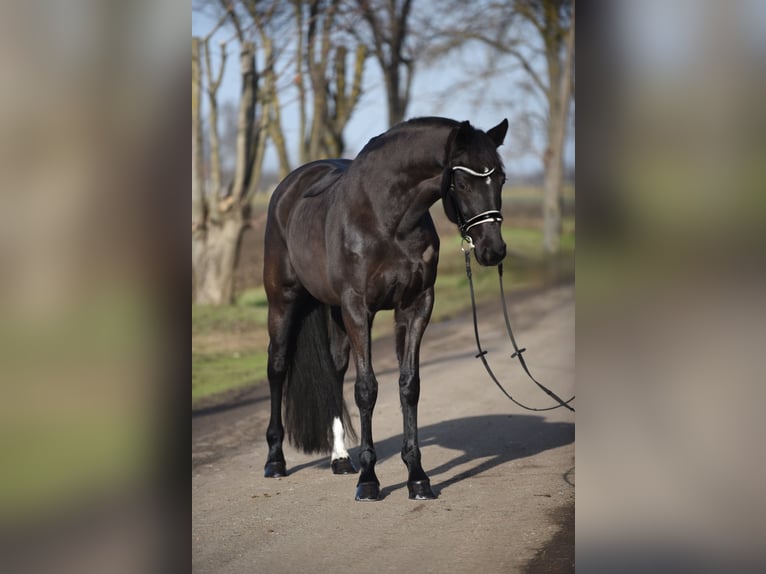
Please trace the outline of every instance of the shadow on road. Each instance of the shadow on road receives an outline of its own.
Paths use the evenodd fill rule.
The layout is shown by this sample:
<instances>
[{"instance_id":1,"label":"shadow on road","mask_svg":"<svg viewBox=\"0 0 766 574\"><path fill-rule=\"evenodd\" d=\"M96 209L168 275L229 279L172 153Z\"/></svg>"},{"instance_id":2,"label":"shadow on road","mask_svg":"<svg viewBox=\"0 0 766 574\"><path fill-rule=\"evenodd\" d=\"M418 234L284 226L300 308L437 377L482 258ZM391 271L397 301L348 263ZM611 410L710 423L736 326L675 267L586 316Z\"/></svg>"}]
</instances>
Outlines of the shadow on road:
<instances>
[{"instance_id":1,"label":"shadow on road","mask_svg":"<svg viewBox=\"0 0 766 574\"><path fill-rule=\"evenodd\" d=\"M419 428L418 432L424 467L431 478L432 485L437 494L441 491L460 481L485 473L507 462L528 457L544 451L574 442L574 424L566 422L546 422L542 417L531 415L486 415L449 420ZM398 434L374 443L379 462L400 454L402 435ZM433 445L456 452L456 456L434 468L429 465L427 447ZM402 462L402 473L403 481L394 485L384 486L381 490L381 498L406 487L406 468ZM288 469L291 474L299 472L303 469L328 464L326 455L316 460ZM358 462L358 446L350 450L351 456Z\"/></svg>"}]
</instances>

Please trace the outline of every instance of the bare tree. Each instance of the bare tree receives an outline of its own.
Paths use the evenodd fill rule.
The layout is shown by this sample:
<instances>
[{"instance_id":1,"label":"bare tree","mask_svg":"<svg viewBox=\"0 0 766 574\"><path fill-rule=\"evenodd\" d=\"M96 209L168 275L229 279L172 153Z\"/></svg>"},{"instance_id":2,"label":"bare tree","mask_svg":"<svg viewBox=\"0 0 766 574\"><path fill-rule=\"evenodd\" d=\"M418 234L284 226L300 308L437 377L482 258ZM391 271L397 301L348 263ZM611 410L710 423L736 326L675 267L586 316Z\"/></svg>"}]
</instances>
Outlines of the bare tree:
<instances>
[{"instance_id":1,"label":"bare tree","mask_svg":"<svg viewBox=\"0 0 766 574\"><path fill-rule=\"evenodd\" d=\"M563 155L572 91L572 77L575 27L573 3L559 0L518 2L519 14L526 19L539 34L543 41L547 75L547 82L535 74L529 62L521 58L524 68L539 88L544 92L547 103L547 145L544 155L544 179L543 210L544 215L543 246L545 253L552 254L559 251L562 228L563 197L562 192L563 170Z\"/></svg>"},{"instance_id":2,"label":"bare tree","mask_svg":"<svg viewBox=\"0 0 766 574\"><path fill-rule=\"evenodd\" d=\"M347 0L292 0L289 4L284 2L256 0L218 0L238 14L245 30L250 30L257 39L264 67L262 73L263 80L256 95L261 113L258 127L261 139L266 135L276 151L280 166L280 174L283 178L291 168L282 123L283 100L290 101L292 95L297 89L300 140L298 146L298 155L301 163L315 159L341 156L344 148L343 133L361 96L363 71L368 52L366 44L355 41L354 36L345 30L349 4ZM353 49L353 72L348 74L349 53ZM285 83L286 71L295 71L292 82Z\"/></svg>"},{"instance_id":3,"label":"bare tree","mask_svg":"<svg viewBox=\"0 0 766 574\"><path fill-rule=\"evenodd\" d=\"M192 38L192 215L192 231L193 301L206 304L229 304L233 298L233 277L242 231L249 216L249 202L255 168L260 156L257 149L258 142L254 128L257 82L254 42L246 40L237 13L228 6L218 23L205 39ZM214 31L225 22L231 22L235 29L240 49L239 59L242 88L238 110L233 181L227 186L220 185L220 159L211 161L211 183L206 192L200 166L202 161L200 96L205 77L211 113L217 110L217 89L220 82L220 71L215 72L207 56L207 74L202 73L200 53L202 46L207 44ZM218 136L217 115L213 114L208 130L211 141L211 157L218 156Z\"/></svg>"},{"instance_id":4,"label":"bare tree","mask_svg":"<svg viewBox=\"0 0 766 574\"><path fill-rule=\"evenodd\" d=\"M575 21L573 0L517 0L513 2L478 2L467 4L461 1L450 4L447 11L453 16L447 23L434 32L436 38L431 47L431 55L443 55L461 47L468 42L478 42L487 46L497 55L505 56L521 67L529 80L528 89L543 102L545 111L541 126L545 134L545 146L542 155L544 170L543 212L544 216L543 247L546 254L556 253L560 248L562 209L563 154L574 88L573 74ZM476 76L492 77L490 67L476 72ZM478 11L483 14L480 20L470 17ZM491 64L496 65L498 59L493 57Z\"/></svg>"},{"instance_id":5,"label":"bare tree","mask_svg":"<svg viewBox=\"0 0 766 574\"><path fill-rule=\"evenodd\" d=\"M223 100L220 104L220 120L221 134L220 139L221 151L220 155L221 165L221 180L227 182L233 180L234 168L234 159L236 155L236 140L238 113L238 102L231 100Z\"/></svg>"},{"instance_id":6,"label":"bare tree","mask_svg":"<svg viewBox=\"0 0 766 574\"><path fill-rule=\"evenodd\" d=\"M267 2L260 0L240 0L239 4L243 6L246 14L259 40L263 54L264 67L263 74L264 81L256 96L261 107L261 121L258 128L262 135L260 140L264 145L257 148L260 152L265 145L267 135L276 151L280 167L280 176L284 177L291 171L291 167L282 125L280 93L278 82L277 62L282 49L275 41L289 25L289 12L279 0L271 0ZM259 174L256 182L260 182L260 172Z\"/></svg>"},{"instance_id":7,"label":"bare tree","mask_svg":"<svg viewBox=\"0 0 766 574\"><path fill-rule=\"evenodd\" d=\"M350 87L347 83L348 44L352 41L353 35L343 33L340 19L344 6L340 0L293 0L295 15L296 43L296 66L295 85L298 90L300 126L299 156L301 163L327 157L341 157L345 147L343 133L362 94L362 78L369 48L363 43L356 43L353 71ZM311 120L308 126L306 106L311 95ZM308 76L309 95L304 77Z\"/></svg>"},{"instance_id":8,"label":"bare tree","mask_svg":"<svg viewBox=\"0 0 766 574\"><path fill-rule=\"evenodd\" d=\"M343 131L361 94L362 71L367 52L365 46L357 46L351 87L347 83L347 46L340 40L352 37L341 32L336 18L340 0L294 1L294 8L278 0L198 0L193 7L218 16L218 22L205 38L192 38L192 227L193 301L207 304L229 304L233 298L233 277L243 230L249 219L250 201L260 184L265 149L269 142L275 146L283 178L291 168L281 120L282 96L291 87L280 84L280 74L292 67L283 63L293 38L285 32L294 28L296 17L303 43L295 55L299 70L308 69L311 73L311 94L301 91L301 98L312 100L313 109L308 149L304 152L313 158L342 155ZM241 91L236 114L233 172L228 186L222 180L218 93L227 56L226 45L235 39L239 44ZM214 33L222 28L235 32L230 39L221 43L220 61L210 46ZM204 169L205 142L210 149L210 178L206 183ZM207 94L207 131L202 127L202 99ZM256 64L259 60L263 65L259 75Z\"/></svg>"},{"instance_id":9,"label":"bare tree","mask_svg":"<svg viewBox=\"0 0 766 574\"><path fill-rule=\"evenodd\" d=\"M205 61L205 66L207 73L206 91L208 96L208 138L210 154L210 189L213 194L220 194L221 186L221 175L220 142L218 124L218 92L222 79L227 56L225 43L220 43L221 57L217 72L215 71L210 46L211 33L201 40Z\"/></svg>"},{"instance_id":10,"label":"bare tree","mask_svg":"<svg viewBox=\"0 0 766 574\"><path fill-rule=\"evenodd\" d=\"M368 27L374 54L380 66L383 75L387 98L388 116L389 127L401 122L405 117L410 98L412 81L415 69L415 50L406 42L413 39L409 32L413 0L357 0L357 4Z\"/></svg>"},{"instance_id":11,"label":"bare tree","mask_svg":"<svg viewBox=\"0 0 766 574\"><path fill-rule=\"evenodd\" d=\"M200 251L205 249L202 237L204 223L207 217L207 206L204 196L204 171L203 140L201 114L202 77L201 66L201 43L199 38L193 37L192 42L192 252L193 270L192 293L194 300L198 296L196 287L198 271L195 264L202 257Z\"/></svg>"}]
</instances>

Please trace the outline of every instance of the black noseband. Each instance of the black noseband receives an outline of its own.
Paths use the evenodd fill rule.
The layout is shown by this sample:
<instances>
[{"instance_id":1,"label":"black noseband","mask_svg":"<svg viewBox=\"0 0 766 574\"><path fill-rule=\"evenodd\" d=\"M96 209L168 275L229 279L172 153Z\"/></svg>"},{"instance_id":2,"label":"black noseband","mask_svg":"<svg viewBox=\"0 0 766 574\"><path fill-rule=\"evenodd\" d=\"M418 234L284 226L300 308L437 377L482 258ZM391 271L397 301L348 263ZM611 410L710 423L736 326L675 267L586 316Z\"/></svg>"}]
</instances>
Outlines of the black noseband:
<instances>
[{"instance_id":1,"label":"black noseband","mask_svg":"<svg viewBox=\"0 0 766 574\"><path fill-rule=\"evenodd\" d=\"M461 214L460 214L458 227L462 236L466 237L469 230L473 227L483 223L494 222L500 223L503 221L503 217L500 211L496 210L490 210L478 214L464 221Z\"/></svg>"}]
</instances>

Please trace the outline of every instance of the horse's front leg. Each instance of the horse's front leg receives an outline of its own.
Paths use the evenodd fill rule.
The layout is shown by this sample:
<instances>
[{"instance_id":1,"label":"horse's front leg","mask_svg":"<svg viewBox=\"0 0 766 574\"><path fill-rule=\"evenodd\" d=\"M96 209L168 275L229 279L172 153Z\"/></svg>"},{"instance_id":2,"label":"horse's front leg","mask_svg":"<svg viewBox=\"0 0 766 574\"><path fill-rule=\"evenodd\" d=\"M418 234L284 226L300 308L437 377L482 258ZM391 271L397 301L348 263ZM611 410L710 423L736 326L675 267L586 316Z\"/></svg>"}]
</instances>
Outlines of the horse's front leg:
<instances>
[{"instance_id":1,"label":"horse's front leg","mask_svg":"<svg viewBox=\"0 0 766 574\"><path fill-rule=\"evenodd\" d=\"M395 310L397 355L399 360L400 369L399 388L404 427L403 437L402 458L408 469L408 485L409 498L418 500L435 499L435 495L431 488L429 479L421 465L421 455L418 442L417 419L417 409L420 391L419 362L419 352L423 334L430 318L434 300L432 288L425 292L407 307L401 306Z\"/></svg>"},{"instance_id":2,"label":"horse's front leg","mask_svg":"<svg viewBox=\"0 0 766 574\"><path fill-rule=\"evenodd\" d=\"M371 361L370 329L372 317L362 298L354 294L348 294L343 301L342 310L344 323L356 364L355 399L360 415L361 438L360 451L360 462L361 470L354 498L358 501L371 501L378 500L380 492L379 481L375 473L376 454L372 437L372 416L378 393L378 384L373 371Z\"/></svg>"}]
</instances>

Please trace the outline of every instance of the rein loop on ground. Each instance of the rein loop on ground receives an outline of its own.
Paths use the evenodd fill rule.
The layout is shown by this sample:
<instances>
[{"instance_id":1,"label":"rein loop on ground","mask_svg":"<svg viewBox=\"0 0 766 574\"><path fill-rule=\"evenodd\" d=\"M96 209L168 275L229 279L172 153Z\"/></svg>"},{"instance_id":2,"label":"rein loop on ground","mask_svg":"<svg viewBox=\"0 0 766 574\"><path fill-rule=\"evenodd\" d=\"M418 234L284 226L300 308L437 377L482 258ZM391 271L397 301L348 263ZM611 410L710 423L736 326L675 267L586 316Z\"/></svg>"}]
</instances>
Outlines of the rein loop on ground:
<instances>
[{"instance_id":1,"label":"rein loop on ground","mask_svg":"<svg viewBox=\"0 0 766 574\"><path fill-rule=\"evenodd\" d=\"M480 359L490 377L507 398L522 408L531 411L548 411L563 407L575 412L574 408L569 405L575 398L574 396L565 401L535 379L530 372L522 354L527 349L518 347L512 331L506 304L503 285L503 271L502 264L498 265L499 284L503 311L507 332L514 349L511 358L518 358L522 367L530 379L549 396L559 403L555 406L542 408L535 408L527 406L513 398L505 389L492 371L486 358L487 351L482 349L479 335L477 313L470 261L470 256L474 246L470 237L464 237L462 248L465 258L466 272L468 279L472 307L474 332L478 353L475 357Z\"/></svg>"}]
</instances>

